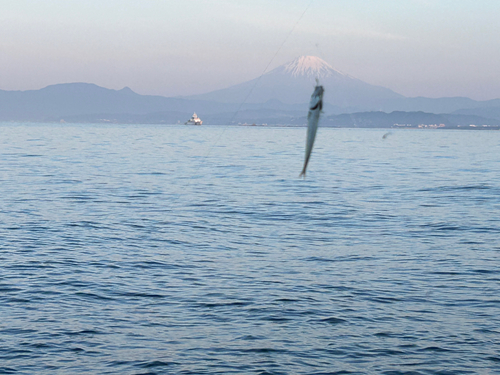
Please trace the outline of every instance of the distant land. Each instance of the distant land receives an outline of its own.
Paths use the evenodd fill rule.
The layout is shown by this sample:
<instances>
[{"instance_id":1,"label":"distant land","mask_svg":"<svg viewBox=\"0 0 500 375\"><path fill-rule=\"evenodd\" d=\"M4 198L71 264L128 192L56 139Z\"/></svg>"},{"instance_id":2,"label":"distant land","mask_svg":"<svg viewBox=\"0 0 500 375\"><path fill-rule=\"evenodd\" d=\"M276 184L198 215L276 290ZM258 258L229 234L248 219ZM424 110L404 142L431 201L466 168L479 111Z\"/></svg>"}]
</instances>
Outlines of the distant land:
<instances>
[{"instance_id":1,"label":"distant land","mask_svg":"<svg viewBox=\"0 0 500 375\"><path fill-rule=\"evenodd\" d=\"M52 85L39 90L17 91L0 90L0 121L33 122L172 124L185 123L195 111L202 119L204 125L223 124L258 124L302 126L306 124L307 105L317 77L325 88L324 111L320 126L339 127L359 127L388 128L393 127L416 128L494 129L500 128L500 99L477 101L462 97L443 98L405 97L389 89L367 83L336 70L320 58L312 56L302 56L255 79L223 89L199 95L180 97L171 97L140 95L128 88L113 90L88 83L73 83Z\"/></svg>"}]
</instances>

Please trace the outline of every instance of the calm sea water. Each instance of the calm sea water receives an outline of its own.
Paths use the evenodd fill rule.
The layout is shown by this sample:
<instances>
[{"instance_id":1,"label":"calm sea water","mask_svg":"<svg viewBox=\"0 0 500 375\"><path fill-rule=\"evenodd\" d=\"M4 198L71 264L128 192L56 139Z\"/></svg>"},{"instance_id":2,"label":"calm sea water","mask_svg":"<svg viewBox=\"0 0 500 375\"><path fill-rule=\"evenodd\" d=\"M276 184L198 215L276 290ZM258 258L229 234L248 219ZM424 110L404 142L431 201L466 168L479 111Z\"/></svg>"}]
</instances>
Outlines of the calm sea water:
<instances>
[{"instance_id":1,"label":"calm sea water","mask_svg":"<svg viewBox=\"0 0 500 375\"><path fill-rule=\"evenodd\" d=\"M0 124L0 374L500 374L500 131L393 130L384 140L386 130L320 129L306 180L300 180L306 128Z\"/></svg>"}]
</instances>

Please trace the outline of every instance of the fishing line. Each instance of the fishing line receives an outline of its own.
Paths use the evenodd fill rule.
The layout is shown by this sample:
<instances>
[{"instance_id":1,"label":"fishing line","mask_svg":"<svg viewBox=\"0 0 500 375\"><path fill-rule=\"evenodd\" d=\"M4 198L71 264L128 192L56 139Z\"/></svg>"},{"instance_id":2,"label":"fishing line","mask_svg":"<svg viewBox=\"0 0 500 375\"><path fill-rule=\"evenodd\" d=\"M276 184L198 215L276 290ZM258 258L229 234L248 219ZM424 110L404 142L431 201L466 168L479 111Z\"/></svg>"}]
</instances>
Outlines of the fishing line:
<instances>
[{"instance_id":1,"label":"fishing line","mask_svg":"<svg viewBox=\"0 0 500 375\"><path fill-rule=\"evenodd\" d=\"M324 54L323 53L318 42L317 44L316 42L315 46L319 55L321 59L325 60Z\"/></svg>"},{"instance_id":2,"label":"fishing line","mask_svg":"<svg viewBox=\"0 0 500 375\"><path fill-rule=\"evenodd\" d=\"M256 80L244 99L239 105L237 109L233 114L230 120L228 125L224 126L222 131L215 141L210 147L207 153L204 158L206 159L210 154L213 148L217 145L228 126L232 124L237 115L252 93L263 76L266 72L289 38L314 1L315 0L310 0L305 9L302 13L286 36L274 55L268 63L265 68L261 74ZM195 172L196 173L201 166L198 166Z\"/></svg>"},{"instance_id":3,"label":"fishing line","mask_svg":"<svg viewBox=\"0 0 500 375\"><path fill-rule=\"evenodd\" d=\"M290 30L277 50L266 66L262 73L256 80L254 84L244 99L239 105L237 109L233 114L230 120L228 125L224 126L221 132L214 142L210 146L208 150L202 159L202 161L197 167L194 172L194 176L196 176L203 163L205 163L213 148L217 145L228 126L232 124L238 113L246 102L263 76L267 71L269 67L272 63L278 54L282 49L287 41L314 1L315 0L310 0L304 10ZM191 177L185 187L189 186L193 183L193 179ZM178 194L175 200L174 201L180 200Z\"/></svg>"}]
</instances>

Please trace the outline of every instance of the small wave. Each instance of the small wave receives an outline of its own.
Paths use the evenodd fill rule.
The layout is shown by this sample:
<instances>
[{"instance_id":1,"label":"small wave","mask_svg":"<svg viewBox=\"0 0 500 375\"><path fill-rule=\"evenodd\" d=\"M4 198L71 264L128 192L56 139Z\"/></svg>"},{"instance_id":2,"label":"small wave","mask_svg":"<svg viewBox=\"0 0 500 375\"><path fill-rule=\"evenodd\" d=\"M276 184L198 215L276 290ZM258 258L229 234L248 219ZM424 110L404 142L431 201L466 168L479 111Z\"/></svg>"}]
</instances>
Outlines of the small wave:
<instances>
[{"instance_id":1,"label":"small wave","mask_svg":"<svg viewBox=\"0 0 500 375\"><path fill-rule=\"evenodd\" d=\"M36 333L37 331L33 329L29 329L13 328L7 328L0 331L1 334L16 335L27 335L32 333Z\"/></svg>"},{"instance_id":2,"label":"small wave","mask_svg":"<svg viewBox=\"0 0 500 375\"><path fill-rule=\"evenodd\" d=\"M130 297L147 298L151 298L162 299L168 297L165 295L153 293L137 292L115 292L112 294L114 294L125 297Z\"/></svg>"},{"instance_id":3,"label":"small wave","mask_svg":"<svg viewBox=\"0 0 500 375\"><path fill-rule=\"evenodd\" d=\"M64 335L72 336L89 335L98 335L105 334L104 332L96 330L90 329L83 329L85 330L78 331L74 331L64 332Z\"/></svg>"},{"instance_id":4,"label":"small wave","mask_svg":"<svg viewBox=\"0 0 500 375\"><path fill-rule=\"evenodd\" d=\"M94 197L85 195L70 195L66 196L60 197L60 199L72 200L79 201L86 201L94 199Z\"/></svg>"},{"instance_id":5,"label":"small wave","mask_svg":"<svg viewBox=\"0 0 500 375\"><path fill-rule=\"evenodd\" d=\"M19 372L15 369L7 367L0 367L0 374L15 374Z\"/></svg>"},{"instance_id":6,"label":"small wave","mask_svg":"<svg viewBox=\"0 0 500 375\"><path fill-rule=\"evenodd\" d=\"M471 271L477 273L482 274L495 274L500 272L496 270L479 269L476 269Z\"/></svg>"},{"instance_id":7,"label":"small wave","mask_svg":"<svg viewBox=\"0 0 500 375\"><path fill-rule=\"evenodd\" d=\"M368 298L369 300L380 303L389 304L400 301L400 299L392 297L375 297L371 298Z\"/></svg>"},{"instance_id":8,"label":"small wave","mask_svg":"<svg viewBox=\"0 0 500 375\"><path fill-rule=\"evenodd\" d=\"M396 336L392 333L388 332L377 332L379 333L375 333L374 336L381 337L392 337Z\"/></svg>"},{"instance_id":9,"label":"small wave","mask_svg":"<svg viewBox=\"0 0 500 375\"><path fill-rule=\"evenodd\" d=\"M278 349L265 347L263 348L253 348L241 350L244 352L249 353L287 353L288 351L284 349Z\"/></svg>"},{"instance_id":10,"label":"small wave","mask_svg":"<svg viewBox=\"0 0 500 375\"><path fill-rule=\"evenodd\" d=\"M342 371L336 371L330 372L332 371L322 372L316 372L310 374L312 375L342 375L355 374L359 374L359 372L353 372L345 370L340 370Z\"/></svg>"},{"instance_id":11,"label":"small wave","mask_svg":"<svg viewBox=\"0 0 500 375\"><path fill-rule=\"evenodd\" d=\"M237 340L251 341L260 340L261 340L264 338L262 337L251 335L244 335L246 336L238 337Z\"/></svg>"},{"instance_id":12,"label":"small wave","mask_svg":"<svg viewBox=\"0 0 500 375\"><path fill-rule=\"evenodd\" d=\"M472 190L488 190L493 188L490 185L486 184L478 184L476 185L469 185L447 186L442 186L429 188L425 188L417 190L417 191L424 192L434 192L455 191L459 191L463 190L467 191Z\"/></svg>"},{"instance_id":13,"label":"small wave","mask_svg":"<svg viewBox=\"0 0 500 375\"><path fill-rule=\"evenodd\" d=\"M299 302L300 300L301 299L285 298L281 298L274 300L277 302Z\"/></svg>"},{"instance_id":14,"label":"small wave","mask_svg":"<svg viewBox=\"0 0 500 375\"><path fill-rule=\"evenodd\" d=\"M346 320L341 318L333 317L329 317L321 319L320 318L319 322L331 324L333 325L346 323L348 321Z\"/></svg>"},{"instance_id":15,"label":"small wave","mask_svg":"<svg viewBox=\"0 0 500 375\"><path fill-rule=\"evenodd\" d=\"M316 262L334 262L338 260L328 258L320 257L308 257L310 258L306 258L305 261Z\"/></svg>"},{"instance_id":16,"label":"small wave","mask_svg":"<svg viewBox=\"0 0 500 375\"><path fill-rule=\"evenodd\" d=\"M21 288L6 286L0 286L0 293L4 293L19 292L23 290Z\"/></svg>"},{"instance_id":17,"label":"small wave","mask_svg":"<svg viewBox=\"0 0 500 375\"><path fill-rule=\"evenodd\" d=\"M436 346L431 346L427 347L424 348L418 350L420 351L423 352L450 352L451 350L443 348Z\"/></svg>"},{"instance_id":18,"label":"small wave","mask_svg":"<svg viewBox=\"0 0 500 375\"><path fill-rule=\"evenodd\" d=\"M281 316L277 316L273 315L275 316L266 316L261 318L261 320L263 320L278 323L284 322L288 322L292 320L293 319Z\"/></svg>"},{"instance_id":19,"label":"small wave","mask_svg":"<svg viewBox=\"0 0 500 375\"><path fill-rule=\"evenodd\" d=\"M424 228L428 229L427 228L439 231L455 231L466 230L468 229L460 226L452 225L445 223L433 223L431 224L423 224L418 227Z\"/></svg>"},{"instance_id":20,"label":"small wave","mask_svg":"<svg viewBox=\"0 0 500 375\"><path fill-rule=\"evenodd\" d=\"M143 362L134 365L135 367L146 368L150 368L163 367L170 366L176 363L171 362L167 362L159 360L153 360L155 361Z\"/></svg>"},{"instance_id":21,"label":"small wave","mask_svg":"<svg viewBox=\"0 0 500 375\"><path fill-rule=\"evenodd\" d=\"M428 273L436 275L455 276L461 275L463 274L462 272L446 271L433 271Z\"/></svg>"},{"instance_id":22,"label":"small wave","mask_svg":"<svg viewBox=\"0 0 500 375\"><path fill-rule=\"evenodd\" d=\"M23 343L20 345L28 346L33 348L40 349L50 348L54 347L54 345L50 345L46 343ZM1 371L0 373L1 375Z\"/></svg>"},{"instance_id":23,"label":"small wave","mask_svg":"<svg viewBox=\"0 0 500 375\"><path fill-rule=\"evenodd\" d=\"M202 307L210 308L223 307L242 307L250 305L252 303L248 302L237 301L233 302L222 302L216 303L218 302L210 303L200 303L199 306Z\"/></svg>"},{"instance_id":24,"label":"small wave","mask_svg":"<svg viewBox=\"0 0 500 375\"><path fill-rule=\"evenodd\" d=\"M376 349L371 351L372 354L376 354L378 356L387 356L402 355L408 354L404 351L392 349Z\"/></svg>"},{"instance_id":25,"label":"small wave","mask_svg":"<svg viewBox=\"0 0 500 375\"><path fill-rule=\"evenodd\" d=\"M114 300L114 298L103 296L95 293L83 292L76 292L75 295L81 297L82 297L99 300Z\"/></svg>"},{"instance_id":26,"label":"small wave","mask_svg":"<svg viewBox=\"0 0 500 375\"><path fill-rule=\"evenodd\" d=\"M138 172L137 175L150 175L154 176L159 175L167 175L166 173L162 172Z\"/></svg>"},{"instance_id":27,"label":"small wave","mask_svg":"<svg viewBox=\"0 0 500 375\"><path fill-rule=\"evenodd\" d=\"M158 261L141 261L143 262L139 262L132 264L132 268L149 269L159 268L164 269L171 269L188 268L181 265L169 263ZM193 268L195 266L190 266L189 268Z\"/></svg>"},{"instance_id":28,"label":"small wave","mask_svg":"<svg viewBox=\"0 0 500 375\"><path fill-rule=\"evenodd\" d=\"M72 352L79 353L84 352L86 351L82 348L78 347L73 347L75 348L69 348L68 350Z\"/></svg>"},{"instance_id":29,"label":"small wave","mask_svg":"<svg viewBox=\"0 0 500 375\"><path fill-rule=\"evenodd\" d=\"M500 335L500 331L498 331L482 328L484 329L479 329L473 330L476 332L488 334L493 334Z\"/></svg>"}]
</instances>

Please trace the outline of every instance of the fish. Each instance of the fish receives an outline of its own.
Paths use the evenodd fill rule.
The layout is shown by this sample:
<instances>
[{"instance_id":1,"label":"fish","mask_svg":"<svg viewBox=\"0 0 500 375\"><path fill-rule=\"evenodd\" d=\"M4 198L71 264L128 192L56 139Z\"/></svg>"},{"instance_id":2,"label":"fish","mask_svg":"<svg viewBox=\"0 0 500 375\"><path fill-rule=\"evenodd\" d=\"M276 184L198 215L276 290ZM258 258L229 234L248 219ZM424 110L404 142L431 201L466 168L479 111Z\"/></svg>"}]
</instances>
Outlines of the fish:
<instances>
[{"instance_id":1,"label":"fish","mask_svg":"<svg viewBox=\"0 0 500 375\"><path fill-rule=\"evenodd\" d=\"M315 139L319 121L320 114L322 109L322 105L324 89L318 82L311 97L307 119L308 119L307 138L306 140L305 157L303 168L301 173L299 177L305 177L308 164L312 151Z\"/></svg>"}]
</instances>

